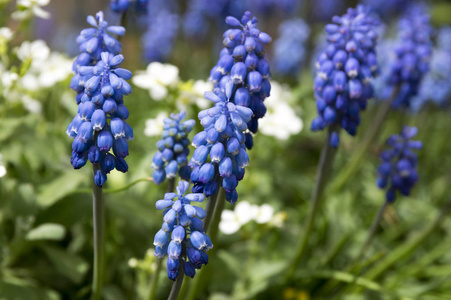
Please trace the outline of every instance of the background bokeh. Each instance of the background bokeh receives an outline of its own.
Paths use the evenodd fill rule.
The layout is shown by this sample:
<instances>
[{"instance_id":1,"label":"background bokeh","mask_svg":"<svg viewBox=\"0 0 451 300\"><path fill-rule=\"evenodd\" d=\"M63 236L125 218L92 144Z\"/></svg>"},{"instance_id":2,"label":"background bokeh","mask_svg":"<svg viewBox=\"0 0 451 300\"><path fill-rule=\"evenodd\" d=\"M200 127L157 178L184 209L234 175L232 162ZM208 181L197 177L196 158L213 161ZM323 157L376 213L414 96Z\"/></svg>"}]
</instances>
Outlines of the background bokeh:
<instances>
[{"instance_id":1,"label":"background bokeh","mask_svg":"<svg viewBox=\"0 0 451 300\"><path fill-rule=\"evenodd\" d=\"M197 119L197 112L208 104L202 101L202 89L208 90L207 78L218 57L225 27L224 18L229 14L238 17L248 8L259 18L259 28L274 37L267 49L267 57L271 65L273 89L268 105L267 128L256 136L245 178L238 188L239 202L249 202L239 208L226 203L226 210L235 210L236 218L224 221L209 264L203 271L209 274L193 299L400 299L451 299L451 219L448 214L438 225L433 222L450 197L451 161L449 91L438 101L422 97L415 108L407 112L393 111L385 124L379 139L366 154L355 173L348 177L342 171L360 146L378 107L378 101L372 101L363 116L357 136L353 138L343 134L331 176L331 182L309 246L307 263L300 268L295 281L280 285L285 265L291 259L307 214L318 161L326 134L309 132L309 126L316 113L313 91L314 58L320 47L324 25L333 15L345 13L347 7L356 6L356 1L309 0L261 1L165 1L150 0L147 14L129 11L124 25L128 31L122 39L125 68L136 74L144 74L149 61L160 61L176 66L178 74L166 84L170 71L162 69L161 78L155 78L168 94L161 100L152 93L152 88L133 84L133 93L125 100L130 113L129 123L134 129L135 139L130 142L129 173L110 173L105 189L105 299L145 299L154 268L153 237L161 225L161 214L153 204L164 195L165 186L143 181L122 190L134 181L152 176L151 162L159 139L161 115L186 109L188 118ZM0 299L86 299L90 292L92 249L92 229L91 168L74 170L70 164L71 142L65 131L77 109L74 92L69 89L71 62L79 51L75 40L81 29L87 27L86 16L103 9L110 24L119 24L121 17L109 10L109 1L55 0L41 8L50 13L49 19L33 17L21 21L9 18L17 3L0 0L0 27L10 27L16 33L10 41L0 32L0 283ZM409 197L399 198L386 212L373 244L369 250L369 267L376 265L386 257L392 257L393 263L378 277L355 283L345 270L360 249L372 220L385 198L384 192L375 186L378 156L385 140L391 133L397 133L403 124L417 126L424 147L419 153L419 181ZM381 35L388 39L395 36L398 17L413 1L368 1L381 16L386 28ZM426 1L434 28L434 45L438 45L438 32L451 24L451 1ZM40 44L31 49L29 65L18 55L26 51L23 41L44 40L50 52ZM165 299L172 282L162 275L157 297ZM259 217L244 221L239 217L259 205ZM445 58L436 60L438 66L450 64L451 47ZM446 88L450 78L450 71L434 90ZM416 246L410 251L402 251L413 242ZM193 132L201 130L199 123Z\"/></svg>"}]
</instances>

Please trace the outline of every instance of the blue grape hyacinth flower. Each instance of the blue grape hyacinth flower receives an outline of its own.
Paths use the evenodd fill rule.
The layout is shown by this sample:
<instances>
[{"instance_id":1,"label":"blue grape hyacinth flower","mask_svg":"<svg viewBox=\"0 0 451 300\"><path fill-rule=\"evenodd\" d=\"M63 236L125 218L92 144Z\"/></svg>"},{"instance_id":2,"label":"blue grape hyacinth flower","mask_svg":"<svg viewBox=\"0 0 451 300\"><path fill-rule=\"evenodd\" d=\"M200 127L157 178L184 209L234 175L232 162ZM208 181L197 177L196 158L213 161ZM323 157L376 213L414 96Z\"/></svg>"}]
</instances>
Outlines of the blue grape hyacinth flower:
<instances>
[{"instance_id":1,"label":"blue grape hyacinth flower","mask_svg":"<svg viewBox=\"0 0 451 300\"><path fill-rule=\"evenodd\" d=\"M449 106L451 99L451 27L445 27L440 29L437 36L437 46L433 51L430 64L430 69L422 81L419 90L418 95L413 98L411 102L411 108L415 111L420 110L426 103L430 102L439 107L444 107Z\"/></svg>"},{"instance_id":2,"label":"blue grape hyacinth flower","mask_svg":"<svg viewBox=\"0 0 451 300\"><path fill-rule=\"evenodd\" d=\"M254 112L247 125L248 129L251 133L246 133L246 145L250 149L253 144L253 140L252 133L257 133L258 129L258 119L264 117L266 110L263 100L270 95L271 86L269 81L270 73L269 65L265 58L265 50L263 45L271 42L271 37L257 28L257 17L251 17L251 12L246 11L242 17L241 21L234 17L230 16L225 19L228 25L238 28L226 30L223 35L224 38L223 43L225 47L221 51L219 60L216 65L211 70L209 79L215 86L225 90L226 82L233 81L236 87L235 95L230 100L237 105L248 107Z\"/></svg>"},{"instance_id":3,"label":"blue grape hyacinth flower","mask_svg":"<svg viewBox=\"0 0 451 300\"><path fill-rule=\"evenodd\" d=\"M247 123L251 120L253 113L251 109L242 105L234 104L238 101L233 101L233 97L237 97L238 91L241 87L237 89L234 83L230 79L225 85L225 92L219 88L215 88L212 92L205 92L205 98L215 103L214 107L201 111L198 115L204 130L194 136L192 144L196 148L190 161L190 165L193 169L191 175L191 181L195 184L193 188L193 192L202 192L208 197L216 193L220 185L224 188L226 200L233 204L237 201L238 197L236 190L239 181L243 179L245 171L244 168L249 165L249 157L246 151L246 137L245 133L248 128Z\"/></svg>"},{"instance_id":4,"label":"blue grape hyacinth flower","mask_svg":"<svg viewBox=\"0 0 451 300\"><path fill-rule=\"evenodd\" d=\"M388 84L393 87L399 86L399 90L393 103L393 107L398 108L402 107L409 108L412 98L417 95L422 80L429 69L429 64L432 52L432 46L430 38L432 33L432 28L429 22L429 16L423 6L413 6L399 22L399 31L398 42L393 50L396 55L395 61L391 65L390 73L387 79Z\"/></svg>"},{"instance_id":5,"label":"blue grape hyacinth flower","mask_svg":"<svg viewBox=\"0 0 451 300\"><path fill-rule=\"evenodd\" d=\"M326 25L327 39L327 46L317 59L317 74L314 81L314 87L318 116L312 121L311 130L322 130L329 126L341 127L351 135L355 135L360 121L360 111L366 108L368 100L373 97L373 88L371 82L372 78L378 73L378 66L375 51L377 36L375 28L379 21L369 15L366 7L360 5L355 9L348 9L348 13L340 17L336 16L332 19L333 23ZM338 132L331 135L330 146L337 147L339 143Z\"/></svg>"},{"instance_id":6,"label":"blue grape hyacinth flower","mask_svg":"<svg viewBox=\"0 0 451 300\"><path fill-rule=\"evenodd\" d=\"M121 44L113 35L122 36L125 32L125 28L121 26L110 26L104 19L104 13L101 11L94 16L87 16L87 22L95 28L89 28L82 30L76 40L79 45L79 49L81 53L75 60L73 64L73 70L76 74L72 77L70 86L77 94L76 100L78 105L80 102L85 90L84 83L89 78L80 74L78 70L83 66L94 66L101 58L101 52L107 52L117 56L121 51Z\"/></svg>"},{"instance_id":7,"label":"blue grape hyacinth flower","mask_svg":"<svg viewBox=\"0 0 451 300\"><path fill-rule=\"evenodd\" d=\"M274 65L275 69L279 74L292 76L296 77L303 66L306 51L304 47L310 32L309 26L300 18L288 20L282 22L279 27L279 36L274 43Z\"/></svg>"},{"instance_id":8,"label":"blue grape hyacinth flower","mask_svg":"<svg viewBox=\"0 0 451 300\"><path fill-rule=\"evenodd\" d=\"M381 164L378 169L378 173L377 186L382 189L388 188L386 192L386 201L393 202L396 198L397 191L403 195L408 196L413 187L418 180L417 166L418 162L418 158L413 150L418 150L422 148L422 141L412 140L412 139L417 133L417 128L405 126L400 135L396 134L389 137L386 142L388 149L383 151L380 156Z\"/></svg>"},{"instance_id":9,"label":"blue grape hyacinth flower","mask_svg":"<svg viewBox=\"0 0 451 300\"><path fill-rule=\"evenodd\" d=\"M153 178L155 183L158 184L162 183L167 178L175 178L179 174L182 179L190 181L191 168L187 165L188 160L190 139L189 141L188 136L195 124L195 120L190 120L182 121L185 117L186 113L183 111L178 114L171 114L169 118L165 118L161 138L157 143L158 152L153 156L152 168L154 169Z\"/></svg>"},{"instance_id":10,"label":"blue grape hyacinth flower","mask_svg":"<svg viewBox=\"0 0 451 300\"><path fill-rule=\"evenodd\" d=\"M167 266L168 279L175 280L179 274L179 268L182 263L184 272L187 276L194 277L196 270L208 263L208 256L205 252L213 248L211 240L204 232L204 225L202 220L206 215L205 210L199 207L193 205L193 202L202 202L205 196L201 193L185 194L189 187L189 183L185 181L180 181L175 193L166 193L163 199L156 202L157 209L164 210L163 215L164 222L161 229L157 232L154 239L155 251L155 256L162 258L168 255Z\"/></svg>"},{"instance_id":11,"label":"blue grape hyacinth flower","mask_svg":"<svg viewBox=\"0 0 451 300\"><path fill-rule=\"evenodd\" d=\"M149 0L149 12L147 16L147 31L142 37L143 55L146 61L150 62L155 61L164 62L168 58L172 51L178 33L180 16L176 12L176 1L156 0Z\"/></svg>"},{"instance_id":12,"label":"blue grape hyacinth flower","mask_svg":"<svg viewBox=\"0 0 451 300\"><path fill-rule=\"evenodd\" d=\"M127 172L128 168L125 158L128 154L128 141L133 140L133 131L131 127L126 121L129 116L129 110L124 106L123 96L131 93L131 85L126 81L132 77L132 73L128 70L119 67L124 59L123 55L117 54L114 50L120 49L120 45L112 47L118 43L115 39L111 45L112 52L107 51L101 52L97 58L97 50L105 47L97 45L98 49L88 47L93 52L86 52L80 55L89 53L89 63L77 65L75 74L72 81L78 87L83 87L77 96L78 110L77 114L67 128L67 133L69 137L73 138L71 163L75 169L81 168L89 161L93 164L98 164L99 168L94 175L94 180L97 186L102 187L107 179L107 174L115 169L122 172ZM100 27L90 33L91 38L87 38L88 34L81 35L89 45L91 40L103 41L106 35L100 28L110 28L103 18L101 11L96 17ZM88 22L94 24L94 17L88 18ZM114 30L123 33L123 29ZM108 49L108 45L104 46Z\"/></svg>"},{"instance_id":13,"label":"blue grape hyacinth flower","mask_svg":"<svg viewBox=\"0 0 451 300\"><path fill-rule=\"evenodd\" d=\"M113 12L120 13L124 13L128 11L131 6L132 6L137 13L146 13L147 11L148 0L111 0L110 5L110 7Z\"/></svg>"}]
</instances>

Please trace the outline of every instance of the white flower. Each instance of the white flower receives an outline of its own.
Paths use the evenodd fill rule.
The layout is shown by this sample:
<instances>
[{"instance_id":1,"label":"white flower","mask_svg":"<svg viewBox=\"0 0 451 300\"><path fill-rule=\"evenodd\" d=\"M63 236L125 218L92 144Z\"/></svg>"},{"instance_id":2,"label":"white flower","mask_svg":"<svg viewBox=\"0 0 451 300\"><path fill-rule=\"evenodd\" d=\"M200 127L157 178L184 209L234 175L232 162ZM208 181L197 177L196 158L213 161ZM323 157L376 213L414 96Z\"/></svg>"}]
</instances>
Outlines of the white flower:
<instances>
[{"instance_id":1,"label":"white flower","mask_svg":"<svg viewBox=\"0 0 451 300\"><path fill-rule=\"evenodd\" d=\"M287 101L291 96L289 88L276 82L272 81L271 84L271 95L265 99L265 104L267 108L267 112L263 119L259 119L259 130L262 134L273 136L281 140L286 140L292 135L299 133L303 127L303 121L298 117L290 106Z\"/></svg>"},{"instance_id":2,"label":"white flower","mask_svg":"<svg viewBox=\"0 0 451 300\"><path fill-rule=\"evenodd\" d=\"M172 87L176 85L179 79L179 71L177 67L173 65L167 64L163 64L159 62L151 62L147 67L145 72L142 71L137 73L132 80L133 84L141 88L148 89L150 94L151 98L157 101L164 99L168 94L168 87Z\"/></svg>"},{"instance_id":3,"label":"white flower","mask_svg":"<svg viewBox=\"0 0 451 300\"><path fill-rule=\"evenodd\" d=\"M11 40L13 33L10 28L6 27L1 27L0 30L0 42L5 42Z\"/></svg>"},{"instance_id":4,"label":"white flower","mask_svg":"<svg viewBox=\"0 0 451 300\"><path fill-rule=\"evenodd\" d=\"M45 87L50 87L57 83L66 79L72 72L72 61L60 53L52 52L48 58L40 68L38 80L40 86Z\"/></svg>"},{"instance_id":5,"label":"white flower","mask_svg":"<svg viewBox=\"0 0 451 300\"><path fill-rule=\"evenodd\" d=\"M6 169L2 164L2 156L0 153L0 178L6 175Z\"/></svg>"},{"instance_id":6,"label":"white flower","mask_svg":"<svg viewBox=\"0 0 451 300\"><path fill-rule=\"evenodd\" d=\"M271 205L267 204L264 204L260 206L259 205L257 213L255 217L255 221L260 224L262 224L270 222L272 220L274 213L274 209Z\"/></svg>"},{"instance_id":7,"label":"white flower","mask_svg":"<svg viewBox=\"0 0 451 300\"><path fill-rule=\"evenodd\" d=\"M21 100L24 106L29 112L38 114L42 112L42 104L38 101L32 98L27 95L24 95Z\"/></svg>"},{"instance_id":8,"label":"white flower","mask_svg":"<svg viewBox=\"0 0 451 300\"><path fill-rule=\"evenodd\" d=\"M1 80L2 86L6 88L10 88L13 84L19 77L17 73L9 71L3 71L2 69Z\"/></svg>"},{"instance_id":9,"label":"white flower","mask_svg":"<svg viewBox=\"0 0 451 300\"><path fill-rule=\"evenodd\" d=\"M204 94L206 91L210 91L213 89L213 85L211 82L207 81L200 80L196 80L193 86L193 91L196 96L196 98L195 102L198 107L202 109L205 109L211 106L211 101L208 100L204 98Z\"/></svg>"},{"instance_id":10,"label":"white flower","mask_svg":"<svg viewBox=\"0 0 451 300\"><path fill-rule=\"evenodd\" d=\"M20 9L14 12L13 11L12 17L15 19L21 20L33 16L31 15L36 15L37 17L44 18L49 18L50 16L49 12L45 11L41 8L41 6L45 6L49 4L51 0L17 0L17 7Z\"/></svg>"},{"instance_id":11,"label":"white flower","mask_svg":"<svg viewBox=\"0 0 451 300\"><path fill-rule=\"evenodd\" d=\"M269 224L271 226L280 228L283 227L284 222L287 218L288 217L287 213L282 211L275 214L270 221Z\"/></svg>"},{"instance_id":12,"label":"white flower","mask_svg":"<svg viewBox=\"0 0 451 300\"><path fill-rule=\"evenodd\" d=\"M255 219L258 213L259 207L256 205L252 205L246 201L240 201L235 207L235 211L229 210L225 210L222 212L221 219L219 226L219 229L225 234L232 234L236 232L244 225L250 221Z\"/></svg>"},{"instance_id":13,"label":"white flower","mask_svg":"<svg viewBox=\"0 0 451 300\"><path fill-rule=\"evenodd\" d=\"M62 81L68 77L72 72L72 61L61 53L55 52L50 52L50 50L44 41L40 40L37 40L32 42L24 41L16 51L19 58L23 61L31 61L31 64L25 75L20 80L21 84L26 90L35 91L41 88L45 88L54 86L58 82Z\"/></svg>"},{"instance_id":14,"label":"white flower","mask_svg":"<svg viewBox=\"0 0 451 300\"><path fill-rule=\"evenodd\" d=\"M37 68L49 57L50 53L50 49L43 40L36 40L32 42L24 41L17 50L17 55L20 60L24 61L31 60L33 67Z\"/></svg>"},{"instance_id":15,"label":"white flower","mask_svg":"<svg viewBox=\"0 0 451 300\"><path fill-rule=\"evenodd\" d=\"M29 91L35 91L39 90L40 87L37 76L31 73L27 73L21 78L20 79L20 83L23 88Z\"/></svg>"},{"instance_id":16,"label":"white flower","mask_svg":"<svg viewBox=\"0 0 451 300\"><path fill-rule=\"evenodd\" d=\"M222 214L221 215L221 219L219 224L219 228L221 232L228 235L236 233L240 228L241 226L233 210L223 210Z\"/></svg>"},{"instance_id":17,"label":"white flower","mask_svg":"<svg viewBox=\"0 0 451 300\"><path fill-rule=\"evenodd\" d=\"M209 82L201 80L194 81L194 85L191 81L181 83L178 88L180 89L180 95L177 99L176 105L179 110L188 110L191 106L195 105L201 109L205 109L211 106L211 102L204 98L204 92L213 90L213 84Z\"/></svg>"},{"instance_id":18,"label":"white flower","mask_svg":"<svg viewBox=\"0 0 451 300\"><path fill-rule=\"evenodd\" d=\"M135 258L133 257L128 260L128 264L130 268L136 268L138 265L138 260Z\"/></svg>"},{"instance_id":19,"label":"white flower","mask_svg":"<svg viewBox=\"0 0 451 300\"><path fill-rule=\"evenodd\" d=\"M167 113L164 112L160 112L155 119L147 119L145 123L145 127L144 134L147 136L158 136L162 133L163 129L163 120L168 117Z\"/></svg>"},{"instance_id":20,"label":"white flower","mask_svg":"<svg viewBox=\"0 0 451 300\"><path fill-rule=\"evenodd\" d=\"M258 207L257 205L253 205L246 201L241 201L235 205L235 209L234 211L237 218L241 225L243 225L247 223L252 220L254 220L257 215L258 211Z\"/></svg>"}]
</instances>

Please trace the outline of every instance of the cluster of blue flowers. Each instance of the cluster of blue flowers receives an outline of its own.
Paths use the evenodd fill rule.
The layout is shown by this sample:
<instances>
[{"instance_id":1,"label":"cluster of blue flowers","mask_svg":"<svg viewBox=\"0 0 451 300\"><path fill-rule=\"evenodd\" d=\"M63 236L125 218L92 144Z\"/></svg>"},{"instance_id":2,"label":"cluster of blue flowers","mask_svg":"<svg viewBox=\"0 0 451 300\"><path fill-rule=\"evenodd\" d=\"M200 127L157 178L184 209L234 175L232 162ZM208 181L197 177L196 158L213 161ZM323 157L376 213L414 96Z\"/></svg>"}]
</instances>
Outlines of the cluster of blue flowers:
<instances>
[{"instance_id":1,"label":"cluster of blue flowers","mask_svg":"<svg viewBox=\"0 0 451 300\"><path fill-rule=\"evenodd\" d=\"M311 13L312 13L314 18L324 22L329 22L329 20L339 12L343 12L345 8L344 3L345 5L344 0L316 0L312 2L312 9Z\"/></svg>"},{"instance_id":2,"label":"cluster of blue flowers","mask_svg":"<svg viewBox=\"0 0 451 300\"><path fill-rule=\"evenodd\" d=\"M418 92L421 81L429 69L429 65L432 49L430 38L432 31L429 21L429 17L422 7L414 6L407 13L399 22L399 31L398 42L394 49L396 56L395 60L391 65L391 72L387 79L388 84L393 87L399 85L399 90L392 106L397 108L402 107L409 108L411 100Z\"/></svg>"},{"instance_id":3,"label":"cluster of blue flowers","mask_svg":"<svg viewBox=\"0 0 451 300\"><path fill-rule=\"evenodd\" d=\"M396 192L398 191L403 195L408 196L415 183L418 181L418 175L417 171L418 157L413 151L422 148L422 141L411 140L417 133L417 128L405 126L400 135L395 134L389 137L386 143L389 149L382 152L380 156L382 162L378 169L378 175L377 184L379 188L384 189L388 186L388 189L386 193L386 200L389 202L393 202L396 198Z\"/></svg>"},{"instance_id":4,"label":"cluster of blue flowers","mask_svg":"<svg viewBox=\"0 0 451 300\"><path fill-rule=\"evenodd\" d=\"M275 58L274 62L275 70L280 74L284 75L297 76L303 66L306 51L305 46L306 41L309 35L310 30L307 24L301 18L295 18L297 19L286 20L279 25L279 38L274 43L274 56Z\"/></svg>"},{"instance_id":5,"label":"cluster of blue flowers","mask_svg":"<svg viewBox=\"0 0 451 300\"><path fill-rule=\"evenodd\" d=\"M258 132L258 119L264 117L266 110L263 100L270 95L271 86L269 81L270 73L269 63L264 59L265 51L263 44L271 43L271 37L267 34L257 29L257 19L251 16L250 12L246 11L240 21L234 17L230 16L226 18L226 24L239 28L227 30L223 35L224 38L223 43L225 47L221 51L219 60L216 65L211 70L209 80L214 83L215 87L218 87L224 91L226 83L231 81L235 84L236 90L233 96L229 97L231 102L240 106L248 107L252 110L253 114L247 125L248 130L253 133ZM246 147L251 150L253 143L253 138L251 134L247 132L246 137Z\"/></svg>"},{"instance_id":6,"label":"cluster of blue flowers","mask_svg":"<svg viewBox=\"0 0 451 300\"><path fill-rule=\"evenodd\" d=\"M132 75L131 71L118 67L124 59L123 55L118 54L121 50L121 44L109 34L123 35L126 30L120 26L109 26L103 18L103 12L98 12L95 18L91 15L87 19L88 23L95 27L82 30L80 35L77 39L82 52L74 62L74 71L77 73L73 76L70 87L78 93L76 99L79 105L77 114L67 128L67 133L73 140L71 162L74 168L78 169L84 166L88 160L92 163L101 166L94 175L95 183L101 188L107 179L106 174L115 169L122 172L127 172L128 166L124 159L128 154L128 146L127 142L133 139L133 130L127 122L129 111L124 105L123 96L131 93L131 87L127 81Z\"/></svg>"},{"instance_id":7,"label":"cluster of blue flowers","mask_svg":"<svg viewBox=\"0 0 451 300\"><path fill-rule=\"evenodd\" d=\"M178 114L171 114L169 118L165 118L161 138L157 143L158 152L153 156L152 168L155 169L153 176L154 182L158 184L162 183L166 178L175 178L179 174L182 179L186 180L190 180L191 168L187 165L188 161L189 150L188 148L190 141L187 137L195 125L195 121L193 119L182 122L185 117L186 113L183 111Z\"/></svg>"},{"instance_id":8,"label":"cluster of blue flowers","mask_svg":"<svg viewBox=\"0 0 451 300\"><path fill-rule=\"evenodd\" d=\"M147 16L147 31L142 37L142 41L144 57L148 61L164 61L168 58L172 51L174 43L178 33L179 25L179 15L175 12L177 7L175 5L172 1L160 0L149 0L149 12Z\"/></svg>"},{"instance_id":9,"label":"cluster of blue flowers","mask_svg":"<svg viewBox=\"0 0 451 300\"><path fill-rule=\"evenodd\" d=\"M157 209L164 210L163 217L164 222L161 229L157 233L154 238L155 252L155 256L162 258L168 255L167 266L167 272L169 279L175 280L179 273L180 264L183 264L183 271L187 276L194 277L197 269L208 263L208 256L205 252L213 247L211 240L204 232L204 225L201 219L205 218L206 214L205 210L199 207L192 205L192 202L202 202L204 199L204 195L200 193L195 193L184 195L189 187L189 183L185 181L180 181L177 188L177 193L166 193L163 199L156 202Z\"/></svg>"},{"instance_id":10,"label":"cluster of blue flowers","mask_svg":"<svg viewBox=\"0 0 451 300\"><path fill-rule=\"evenodd\" d=\"M435 48L432 54L429 71L423 79L417 96L412 99L411 104L413 110L417 111L429 101L438 106L443 107L449 105L451 100L451 27L446 27L439 30L437 37L437 48Z\"/></svg>"},{"instance_id":11,"label":"cluster of blue flowers","mask_svg":"<svg viewBox=\"0 0 451 300\"><path fill-rule=\"evenodd\" d=\"M241 105L233 103L232 99L239 96L239 90L230 79L225 85L225 93L219 88L215 88L213 92L205 92L205 98L216 103L214 107L201 111L198 115L204 130L194 136L192 145L196 148L190 161L190 165L193 169L191 175L191 181L195 184L192 191L198 193L202 192L208 197L216 193L220 184L224 187L226 200L233 204L237 201L238 197L236 190L239 181L243 179L245 171L244 168L249 165L249 158L246 151L245 142L246 138L244 133L248 128L247 123L251 118L253 113L251 109ZM211 160L208 162L208 156Z\"/></svg>"},{"instance_id":12,"label":"cluster of blue flowers","mask_svg":"<svg viewBox=\"0 0 451 300\"><path fill-rule=\"evenodd\" d=\"M320 54L317 60L317 67L318 71L314 81L314 86L318 115L311 124L311 130L321 130L328 126L340 126L351 135L355 135L360 121L360 111L366 108L367 102L373 95L372 78L378 73L378 66L375 51L377 36L374 28L379 22L369 15L366 7L360 5L355 9L348 9L348 13L340 17L336 15L333 19L334 23L326 25L328 44L324 52ZM339 134L334 130L329 141L331 146L337 147L339 143Z\"/></svg>"},{"instance_id":13,"label":"cluster of blue flowers","mask_svg":"<svg viewBox=\"0 0 451 300\"><path fill-rule=\"evenodd\" d=\"M183 17L183 27L185 35L195 39L204 38L207 34L209 29L214 28L222 28L222 20L227 16L240 14L247 9L259 14L273 15L277 14L283 16L293 15L299 10L301 2L300 0L218 0L214 1L204 0L192 0L188 1L186 13ZM208 22L214 22L216 26L208 26Z\"/></svg>"},{"instance_id":14,"label":"cluster of blue flowers","mask_svg":"<svg viewBox=\"0 0 451 300\"><path fill-rule=\"evenodd\" d=\"M136 12L147 12L147 10L148 0L111 0L110 5L111 10L118 13L123 13L127 12L131 5L134 4L134 8Z\"/></svg>"},{"instance_id":15,"label":"cluster of blue flowers","mask_svg":"<svg viewBox=\"0 0 451 300\"><path fill-rule=\"evenodd\" d=\"M407 0L392 0L388 1L382 0L364 0L363 3L364 4L368 6L373 10L380 16L384 18L387 18L397 13L410 4L411 5L413 1Z\"/></svg>"}]
</instances>

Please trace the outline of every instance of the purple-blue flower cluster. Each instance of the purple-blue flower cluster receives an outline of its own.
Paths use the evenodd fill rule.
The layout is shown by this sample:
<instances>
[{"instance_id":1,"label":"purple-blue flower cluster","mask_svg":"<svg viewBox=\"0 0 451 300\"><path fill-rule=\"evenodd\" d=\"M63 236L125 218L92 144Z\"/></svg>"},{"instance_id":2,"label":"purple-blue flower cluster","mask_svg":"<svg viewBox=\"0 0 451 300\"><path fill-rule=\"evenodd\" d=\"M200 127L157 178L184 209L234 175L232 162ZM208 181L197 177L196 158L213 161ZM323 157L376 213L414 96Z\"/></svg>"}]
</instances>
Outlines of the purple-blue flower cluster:
<instances>
[{"instance_id":1,"label":"purple-blue flower cluster","mask_svg":"<svg viewBox=\"0 0 451 300\"><path fill-rule=\"evenodd\" d=\"M127 12L131 5L134 4L134 8L136 12L141 13L146 13L147 11L148 0L111 0L110 5L111 10L117 13L123 13Z\"/></svg>"},{"instance_id":2,"label":"purple-blue flower cluster","mask_svg":"<svg viewBox=\"0 0 451 300\"><path fill-rule=\"evenodd\" d=\"M323 53L320 54L317 60L317 74L314 81L314 86L318 115L312 122L311 130L322 130L328 126L340 126L351 135L355 135L360 121L360 111L366 108L367 102L373 95L372 78L378 73L378 66L375 51L377 36L374 28L379 22L369 15L366 7L360 5L355 9L348 9L348 13L341 17L336 16L332 19L333 23L326 25L327 38L328 44ZM332 147L337 147L339 143L339 135L335 130L329 141Z\"/></svg>"},{"instance_id":3,"label":"purple-blue flower cluster","mask_svg":"<svg viewBox=\"0 0 451 300\"><path fill-rule=\"evenodd\" d=\"M142 37L142 41L144 57L148 62L157 61L164 61L168 58L172 51L173 46L179 30L179 16L175 12L176 8L174 3L170 1L160 0L149 0L149 12L147 18L147 31Z\"/></svg>"},{"instance_id":4,"label":"purple-blue flower cluster","mask_svg":"<svg viewBox=\"0 0 451 300\"><path fill-rule=\"evenodd\" d=\"M128 166L124 158L129 155L127 142L133 139L133 131L131 127L126 121L129 116L129 110L124 106L123 96L131 93L131 87L127 81L133 74L129 71L119 67L124 58L120 53L121 47L119 42L107 33L120 35L124 34L125 28L118 26L109 26L103 18L103 12L98 12L95 17L89 16L86 21L96 28L83 29L77 40L82 52L74 62L74 69L76 73L72 78L71 87L78 93L76 99L79 105L77 114L67 128L67 133L73 140L71 162L75 169L81 168L89 161L94 164L99 164L99 168L94 175L95 183L101 188L106 181L108 173L114 169L123 172L127 172Z\"/></svg>"},{"instance_id":5,"label":"purple-blue flower cluster","mask_svg":"<svg viewBox=\"0 0 451 300\"><path fill-rule=\"evenodd\" d=\"M169 279L175 280L179 274L179 268L182 263L184 272L187 276L194 277L197 269L208 263L208 256L206 252L213 247L211 240L204 232L204 225L202 220L206 215L206 211L199 207L192 205L193 202L202 202L205 196L201 193L195 193L184 195L189 187L189 183L185 181L180 181L178 185L176 193L166 193L163 199L156 202L156 208L163 211L163 218L164 222L161 229L157 232L154 239L155 251L155 256L162 258L168 255L167 266L167 272Z\"/></svg>"},{"instance_id":6,"label":"purple-blue flower cluster","mask_svg":"<svg viewBox=\"0 0 451 300\"><path fill-rule=\"evenodd\" d=\"M396 198L396 193L399 192L403 195L408 196L415 183L418 181L418 175L417 170L418 158L414 151L422 148L422 141L411 140L417 133L417 128L405 126L404 127L400 135L394 134L387 139L386 143L389 148L381 153L380 158L382 162L378 169L378 173L377 186L382 189L388 188L386 194L386 201L393 202Z\"/></svg>"},{"instance_id":7,"label":"purple-blue flower cluster","mask_svg":"<svg viewBox=\"0 0 451 300\"><path fill-rule=\"evenodd\" d=\"M190 180L191 168L187 165L188 160L190 139L189 141L188 136L195 124L193 119L182 122L185 117L186 113L183 111L178 114L171 114L169 118L165 118L161 138L157 143L158 152L153 156L152 167L154 169L153 178L155 183L158 184L162 183L167 178L175 178L178 173L183 180Z\"/></svg>"},{"instance_id":8,"label":"purple-blue flower cluster","mask_svg":"<svg viewBox=\"0 0 451 300\"><path fill-rule=\"evenodd\" d=\"M402 107L409 108L411 100L418 92L421 81L429 69L429 64L432 51L432 47L430 39L432 33L432 29L429 22L429 16L422 6L413 6L399 22L399 29L398 42L394 49L396 56L395 60L391 65L391 72L387 79L388 84L393 87L399 86L399 90L392 106L398 108Z\"/></svg>"},{"instance_id":9,"label":"purple-blue flower cluster","mask_svg":"<svg viewBox=\"0 0 451 300\"><path fill-rule=\"evenodd\" d=\"M437 37L437 46L433 51L430 64L430 70L423 79L417 96L412 99L411 105L414 110L418 110L429 101L440 107L444 107L450 104L451 100L451 27L446 27L439 30Z\"/></svg>"},{"instance_id":10,"label":"purple-blue flower cluster","mask_svg":"<svg viewBox=\"0 0 451 300\"><path fill-rule=\"evenodd\" d=\"M279 25L279 37L274 43L274 62L275 70L280 74L284 75L297 76L303 66L305 55L305 44L310 32L308 25L300 18L295 18L297 19L286 20Z\"/></svg>"},{"instance_id":11,"label":"purple-blue flower cluster","mask_svg":"<svg viewBox=\"0 0 451 300\"><path fill-rule=\"evenodd\" d=\"M403 8L407 6L413 2L409 0L392 0L388 1L382 0L364 0L363 3L369 7L377 13L382 17L387 18L394 14L399 12L403 10Z\"/></svg>"},{"instance_id":12,"label":"purple-blue flower cluster","mask_svg":"<svg viewBox=\"0 0 451 300\"><path fill-rule=\"evenodd\" d=\"M344 0L316 0L312 2L312 13L315 19L317 19L324 22L328 22L332 17L338 14L343 12L345 9L345 5Z\"/></svg>"},{"instance_id":13,"label":"purple-blue flower cluster","mask_svg":"<svg viewBox=\"0 0 451 300\"><path fill-rule=\"evenodd\" d=\"M220 184L224 188L226 200L233 204L237 201L238 197L236 190L239 181L243 179L245 171L244 168L249 165L249 157L246 151L245 143L246 139L244 132L248 129L247 123L250 121L253 113L251 109L245 106L237 104L232 101L233 97L240 97L240 91L243 87L238 88L230 79L225 85L225 92L219 88L215 88L212 92L205 92L205 98L216 103L214 107L201 111L198 116L202 125L204 130L194 136L192 145L196 148L190 161L190 165L193 169L191 175L191 181L195 184L192 191L198 193L202 192L208 197L216 193Z\"/></svg>"},{"instance_id":14,"label":"purple-blue flower cluster","mask_svg":"<svg viewBox=\"0 0 451 300\"><path fill-rule=\"evenodd\" d=\"M264 117L266 110L263 100L270 95L271 86L269 82L270 72L269 63L264 59L265 50L263 45L271 42L271 37L257 28L257 17L251 17L251 12L246 11L240 21L234 17L230 16L225 19L228 25L238 28L226 30L223 35L224 38L223 43L225 47L221 51L219 60L216 65L211 70L209 80L214 83L215 87L225 90L226 83L232 81L235 85L236 90L233 96L229 97L231 102L239 106L248 107L252 110L253 114L247 125L247 129L253 133L257 133L258 129L258 119ZM252 136L249 132L246 136L246 145L249 150L253 146L253 141Z\"/></svg>"},{"instance_id":15,"label":"purple-blue flower cluster","mask_svg":"<svg viewBox=\"0 0 451 300\"><path fill-rule=\"evenodd\" d=\"M253 11L258 14L263 14L271 16L277 15L282 16L295 15L301 5L301 0L218 0L214 1L204 0L189 0L187 3L187 9L183 19L183 27L185 35L192 39L203 39L211 29L223 28L222 24L217 21L222 21L226 16L233 15L239 15L247 9ZM210 22L215 23L215 26L209 26Z\"/></svg>"}]
</instances>

